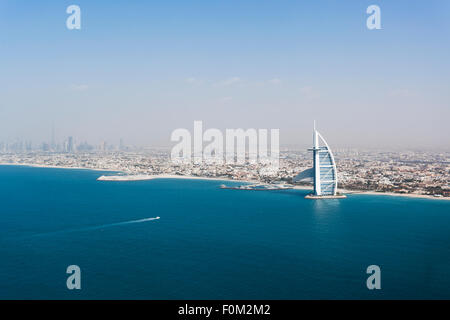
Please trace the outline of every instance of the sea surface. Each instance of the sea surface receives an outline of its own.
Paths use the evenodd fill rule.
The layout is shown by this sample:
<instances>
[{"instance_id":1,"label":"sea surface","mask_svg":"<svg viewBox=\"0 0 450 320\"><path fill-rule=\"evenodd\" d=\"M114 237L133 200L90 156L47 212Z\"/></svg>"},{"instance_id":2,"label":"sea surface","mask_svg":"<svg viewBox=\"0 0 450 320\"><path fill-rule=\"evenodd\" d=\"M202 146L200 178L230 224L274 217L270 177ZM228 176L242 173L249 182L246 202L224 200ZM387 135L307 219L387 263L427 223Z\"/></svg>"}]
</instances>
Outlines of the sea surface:
<instances>
[{"instance_id":1,"label":"sea surface","mask_svg":"<svg viewBox=\"0 0 450 320\"><path fill-rule=\"evenodd\" d=\"M304 200L307 190L261 191L228 190L218 188L223 183L230 185L237 183L205 180L167 179L123 182L95 181L103 172L84 170L38 168L17 166L0 166L0 299L342 299L353 298L357 299L450 298L450 202L444 200L416 199L379 195L349 195L347 199ZM68 290L66 267L77 264L81 269L81 290ZM367 290L368 265L378 265L381 269L381 290Z\"/></svg>"}]
</instances>

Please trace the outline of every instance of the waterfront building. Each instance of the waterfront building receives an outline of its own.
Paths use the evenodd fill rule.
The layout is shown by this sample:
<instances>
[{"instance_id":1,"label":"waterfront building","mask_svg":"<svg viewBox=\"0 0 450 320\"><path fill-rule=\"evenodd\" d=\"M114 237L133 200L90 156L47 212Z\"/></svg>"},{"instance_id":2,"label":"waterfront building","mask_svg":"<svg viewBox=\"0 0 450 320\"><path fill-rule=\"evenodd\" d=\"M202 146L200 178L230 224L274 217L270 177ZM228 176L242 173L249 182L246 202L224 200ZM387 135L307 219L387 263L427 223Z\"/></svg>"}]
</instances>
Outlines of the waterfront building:
<instances>
[{"instance_id":1,"label":"waterfront building","mask_svg":"<svg viewBox=\"0 0 450 320\"><path fill-rule=\"evenodd\" d=\"M313 138L313 147L307 150L312 151L313 157L313 167L302 172L295 177L294 178L294 182L305 180L313 180L314 188L312 197L319 197L323 196L328 197L332 197L337 195L337 173L335 160L332 151L323 137L316 129L315 123L314 121Z\"/></svg>"}]
</instances>

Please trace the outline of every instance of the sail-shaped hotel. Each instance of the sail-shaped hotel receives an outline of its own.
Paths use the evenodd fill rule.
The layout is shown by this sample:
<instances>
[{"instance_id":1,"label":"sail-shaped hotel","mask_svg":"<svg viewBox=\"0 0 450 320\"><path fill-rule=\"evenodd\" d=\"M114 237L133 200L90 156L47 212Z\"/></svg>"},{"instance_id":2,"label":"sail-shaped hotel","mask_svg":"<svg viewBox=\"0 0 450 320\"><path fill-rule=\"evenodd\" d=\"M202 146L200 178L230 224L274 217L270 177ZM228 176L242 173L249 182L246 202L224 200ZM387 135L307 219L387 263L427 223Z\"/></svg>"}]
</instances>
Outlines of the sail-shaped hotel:
<instances>
[{"instance_id":1,"label":"sail-shaped hotel","mask_svg":"<svg viewBox=\"0 0 450 320\"><path fill-rule=\"evenodd\" d=\"M306 196L306 198L314 199L327 198L345 198L345 195L337 195L337 172L335 160L331 150L327 143L320 133L316 129L314 121L313 138L313 147L308 150L313 152L313 167L302 172L294 178L294 182L313 179L314 187L313 193Z\"/></svg>"}]
</instances>

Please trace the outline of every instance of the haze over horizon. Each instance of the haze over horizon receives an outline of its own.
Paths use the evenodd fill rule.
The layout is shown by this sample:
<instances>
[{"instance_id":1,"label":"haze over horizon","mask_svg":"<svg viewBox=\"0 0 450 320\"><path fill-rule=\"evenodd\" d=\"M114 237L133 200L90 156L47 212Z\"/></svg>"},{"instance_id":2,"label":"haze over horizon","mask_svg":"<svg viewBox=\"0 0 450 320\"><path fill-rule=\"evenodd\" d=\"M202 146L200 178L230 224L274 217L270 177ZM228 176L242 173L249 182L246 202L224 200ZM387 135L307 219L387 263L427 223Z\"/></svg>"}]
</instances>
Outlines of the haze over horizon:
<instances>
[{"instance_id":1,"label":"haze over horizon","mask_svg":"<svg viewBox=\"0 0 450 320\"><path fill-rule=\"evenodd\" d=\"M36 2L0 0L0 141L30 140L34 143L49 141L53 123L57 140L72 136L81 141L118 143L121 138L128 144L155 146L171 146L170 133L177 128L193 129L193 120L202 120L205 128L280 129L280 145L311 145L312 120L318 120L318 129L332 146L391 148L402 146L416 148L427 147L449 149L450 87L450 2L441 0L412 3L408 1L246 1L166 1L159 3L141 3L137 1L44 1ZM368 30L366 8L373 3L381 7L381 30ZM71 3L81 7L81 30L68 30L66 9Z\"/></svg>"}]
</instances>

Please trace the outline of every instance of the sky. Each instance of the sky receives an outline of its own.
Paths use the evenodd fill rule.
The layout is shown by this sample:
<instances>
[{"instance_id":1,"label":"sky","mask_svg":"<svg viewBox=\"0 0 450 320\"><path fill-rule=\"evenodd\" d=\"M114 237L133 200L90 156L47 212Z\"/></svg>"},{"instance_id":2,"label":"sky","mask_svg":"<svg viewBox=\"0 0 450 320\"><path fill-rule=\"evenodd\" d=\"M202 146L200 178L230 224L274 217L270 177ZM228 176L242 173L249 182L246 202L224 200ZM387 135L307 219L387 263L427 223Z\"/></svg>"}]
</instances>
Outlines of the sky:
<instances>
[{"instance_id":1,"label":"sky","mask_svg":"<svg viewBox=\"0 0 450 320\"><path fill-rule=\"evenodd\" d=\"M53 124L58 142L72 135L79 141L119 143L153 146L171 146L170 135L177 128L193 129L193 120L202 120L204 128L280 129L280 145L311 145L312 122L316 119L319 130L331 146L388 148L407 147L418 148L433 147L450 149L450 0L415 1L400 0L392 1L325 1L206 0L180 1L98 1L92 0L50 1L0 0L0 141L30 140L36 143L50 141ZM381 30L369 30L366 25L368 5L377 4L381 10ZM81 8L81 30L68 30L66 7L74 4Z\"/></svg>"}]
</instances>

